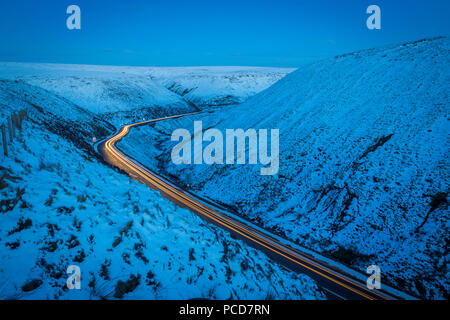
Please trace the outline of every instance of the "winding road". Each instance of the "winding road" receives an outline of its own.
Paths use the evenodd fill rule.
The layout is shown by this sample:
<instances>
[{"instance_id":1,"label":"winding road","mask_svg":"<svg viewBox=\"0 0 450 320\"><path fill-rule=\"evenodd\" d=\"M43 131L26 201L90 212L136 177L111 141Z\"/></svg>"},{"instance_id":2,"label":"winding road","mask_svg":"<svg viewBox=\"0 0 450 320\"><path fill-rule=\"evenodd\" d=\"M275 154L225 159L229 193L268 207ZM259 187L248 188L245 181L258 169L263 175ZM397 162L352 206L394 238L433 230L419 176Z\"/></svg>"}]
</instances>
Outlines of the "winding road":
<instances>
[{"instance_id":1,"label":"winding road","mask_svg":"<svg viewBox=\"0 0 450 320\"><path fill-rule=\"evenodd\" d=\"M179 187L141 164L130 156L119 150L116 144L128 134L131 128L159 121L178 118L196 113L189 113L140 122L124 126L115 134L97 145L97 149L108 163L123 170L132 177L148 185L153 189L159 190L162 195L181 206L190 210L209 222L228 231L238 238L243 240L252 246L262 251L282 266L292 271L305 274L314 279L330 298L338 299L365 300L386 300L399 299L398 291L383 285L381 290L371 290L367 288L366 283L362 280L368 275L355 276L327 263L317 255L312 255L290 245L276 235L272 235L263 229L253 226L248 222L227 212L222 208L191 193Z\"/></svg>"}]
</instances>

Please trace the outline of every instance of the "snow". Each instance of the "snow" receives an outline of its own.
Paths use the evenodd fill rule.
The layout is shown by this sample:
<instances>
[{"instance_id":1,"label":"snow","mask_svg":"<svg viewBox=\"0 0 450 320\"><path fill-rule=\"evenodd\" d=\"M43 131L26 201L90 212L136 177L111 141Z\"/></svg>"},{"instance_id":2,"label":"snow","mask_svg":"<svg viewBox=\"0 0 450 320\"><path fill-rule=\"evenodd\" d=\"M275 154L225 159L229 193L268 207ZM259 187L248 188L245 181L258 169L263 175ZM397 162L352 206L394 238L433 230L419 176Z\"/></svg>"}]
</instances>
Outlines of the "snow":
<instances>
[{"instance_id":1,"label":"snow","mask_svg":"<svg viewBox=\"0 0 450 320\"><path fill-rule=\"evenodd\" d=\"M384 282L418 296L431 299L445 299L450 289L447 246L450 223L448 205L449 155L449 40L444 37L352 53L325 60L300 68L240 105L206 114L161 122L153 126L136 128L120 145L125 152L133 151L137 160L185 186L188 181L193 192L227 206L264 227L272 230L301 245L337 260L364 273L369 265L376 264L381 267ZM193 119L203 121L203 128L235 129L240 128L280 129L280 172L274 177L260 176L258 165L173 165L170 160L170 152L175 143L170 141L171 132L178 127L192 131Z\"/></svg>"},{"instance_id":2,"label":"snow","mask_svg":"<svg viewBox=\"0 0 450 320\"><path fill-rule=\"evenodd\" d=\"M283 68L233 67L180 67L176 68L158 67L129 67L61 64L19 63L2 62L0 66L0 79L13 80L19 79L57 94L88 110L99 114L114 113L138 109L144 107L162 108L164 112L156 115L166 115L171 112L185 113L195 111L194 105L200 107L232 104L242 102L251 96L265 89L294 69Z\"/></svg>"},{"instance_id":3,"label":"snow","mask_svg":"<svg viewBox=\"0 0 450 320\"><path fill-rule=\"evenodd\" d=\"M14 111L26 109L29 117L23 122L24 129L14 143L9 145L9 157L0 156L0 299L181 299L200 298L223 299L263 299L271 294L278 299L324 299L324 295L309 277L284 270L260 252L233 238L226 232L207 223L194 214L175 205L155 191L106 165L95 157L88 142L96 132L106 136L114 129L99 118L96 112L83 109L67 97L23 81L1 80L0 85L0 119L4 119ZM68 290L65 286L68 275L66 271L71 264L81 267L81 290ZM120 295L120 281L131 284L130 292Z\"/></svg>"},{"instance_id":4,"label":"snow","mask_svg":"<svg viewBox=\"0 0 450 320\"><path fill-rule=\"evenodd\" d=\"M0 74L2 79L13 80L21 80L29 84L42 88L71 101L73 103L89 111L99 114L115 113L143 108L165 108L165 112L174 111L192 112L196 109L189 105L178 96L152 80L144 74L138 74L128 73L126 68L90 66L21 63L0 63Z\"/></svg>"},{"instance_id":5,"label":"snow","mask_svg":"<svg viewBox=\"0 0 450 320\"><path fill-rule=\"evenodd\" d=\"M149 73L155 81L163 85L170 90L177 93L185 99L202 109L210 109L213 107L241 103L257 93L266 89L295 69L287 68L237 67L177 67L172 68L153 68L149 70Z\"/></svg>"}]
</instances>

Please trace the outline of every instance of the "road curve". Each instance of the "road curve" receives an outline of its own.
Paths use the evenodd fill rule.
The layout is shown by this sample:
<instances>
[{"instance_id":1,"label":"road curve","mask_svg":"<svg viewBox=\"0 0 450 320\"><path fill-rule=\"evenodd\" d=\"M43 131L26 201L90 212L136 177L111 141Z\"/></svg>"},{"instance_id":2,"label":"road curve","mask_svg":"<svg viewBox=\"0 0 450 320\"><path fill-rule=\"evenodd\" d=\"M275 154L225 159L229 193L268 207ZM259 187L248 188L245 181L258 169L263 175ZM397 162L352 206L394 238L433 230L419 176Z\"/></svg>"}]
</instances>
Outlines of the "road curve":
<instances>
[{"instance_id":1,"label":"road curve","mask_svg":"<svg viewBox=\"0 0 450 320\"><path fill-rule=\"evenodd\" d=\"M245 221L226 214L223 209L181 188L147 168L131 157L119 150L116 144L128 134L131 128L163 120L179 118L197 113L189 113L130 124L123 127L114 135L97 145L97 149L107 162L125 171L132 177L148 185L153 189L158 190L167 198L181 206L189 209L207 221L228 231L237 237L245 241L252 246L262 251L275 261L291 271L306 274L317 281L318 285L333 298L355 300L386 300L399 299L399 297L384 290L370 290L363 281L330 265L319 259L279 241L276 236L271 235L266 231L248 225Z\"/></svg>"}]
</instances>

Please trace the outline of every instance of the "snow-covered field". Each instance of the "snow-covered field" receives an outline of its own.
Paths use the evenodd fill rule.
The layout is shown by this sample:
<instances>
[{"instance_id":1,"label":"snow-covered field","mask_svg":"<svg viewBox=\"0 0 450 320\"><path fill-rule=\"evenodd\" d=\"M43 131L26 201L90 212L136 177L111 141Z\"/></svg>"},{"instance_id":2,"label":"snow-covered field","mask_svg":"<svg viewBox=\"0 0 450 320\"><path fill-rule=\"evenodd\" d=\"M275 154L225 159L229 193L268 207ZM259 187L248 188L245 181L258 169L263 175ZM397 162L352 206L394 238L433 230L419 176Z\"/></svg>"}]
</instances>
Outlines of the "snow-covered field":
<instances>
[{"instance_id":1,"label":"snow-covered field","mask_svg":"<svg viewBox=\"0 0 450 320\"><path fill-rule=\"evenodd\" d=\"M369 265L376 264L381 267L383 280L410 293L426 298L448 298L450 283L448 240L450 223L448 205L449 179L449 119L450 47L448 38L438 38L352 53L311 64L288 75L268 89L250 98L243 104L209 114L161 122L155 125L137 128L120 144L121 148L151 168L161 171L180 184L188 184L194 192L227 205L254 221L307 247L327 255L363 272ZM203 121L203 128L215 127L220 129L255 128L280 128L280 170L277 176L260 176L259 165L173 165L170 156L174 143L169 141L172 131L177 128L185 128L193 132L193 119Z\"/></svg>"},{"instance_id":2,"label":"snow-covered field","mask_svg":"<svg viewBox=\"0 0 450 320\"><path fill-rule=\"evenodd\" d=\"M112 128L100 119L96 113L85 110L59 95L21 81L1 80L0 85L0 119L4 119L13 111L26 108L29 116L24 122L23 132L10 147L8 159L0 154L0 299L41 299L187 299L191 298L236 299L262 299L269 297L280 299L320 299L325 297L310 278L289 272L272 263L265 255L232 238L225 232L208 224L192 213L178 207L154 191L99 161L92 153L89 142L93 135L110 133ZM69 265L78 265L81 269L81 290L69 290L65 288L67 276L66 270Z\"/></svg>"}]
</instances>

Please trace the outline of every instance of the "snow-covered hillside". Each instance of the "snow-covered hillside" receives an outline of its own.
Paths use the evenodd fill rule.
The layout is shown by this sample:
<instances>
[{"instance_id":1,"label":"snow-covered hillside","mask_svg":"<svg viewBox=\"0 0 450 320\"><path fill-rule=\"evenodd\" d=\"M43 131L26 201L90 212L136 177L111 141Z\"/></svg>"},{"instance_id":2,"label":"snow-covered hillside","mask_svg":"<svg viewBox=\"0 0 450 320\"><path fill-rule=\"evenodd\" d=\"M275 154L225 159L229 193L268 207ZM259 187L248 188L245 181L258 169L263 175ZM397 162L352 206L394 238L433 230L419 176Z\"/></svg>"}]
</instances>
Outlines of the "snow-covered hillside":
<instances>
[{"instance_id":1,"label":"snow-covered hillside","mask_svg":"<svg viewBox=\"0 0 450 320\"><path fill-rule=\"evenodd\" d=\"M418 296L429 298L448 298L450 283L448 240L450 223L448 206L449 178L449 120L450 47L448 38L437 38L353 53L314 63L288 75L271 87L238 106L208 114L158 123L154 126L136 128L120 145L125 151L135 154L137 159L183 184L189 183L191 189L201 195L226 204L254 221L307 247L332 257L364 272L369 265L376 264L381 267L383 280ZM203 120L203 128L215 127L220 129L255 128L280 129L280 170L277 176L260 176L259 165L173 165L170 156L174 143L169 140L174 128L186 128L192 133L194 120Z\"/></svg>"},{"instance_id":2,"label":"snow-covered hillside","mask_svg":"<svg viewBox=\"0 0 450 320\"><path fill-rule=\"evenodd\" d=\"M264 255L205 222L192 213L178 207L154 191L106 165L95 157L88 142L96 134L110 132L111 128L94 114L53 93L20 81L4 81L0 82L0 121L18 109L26 109L28 114L23 131L10 147L8 159L0 155L0 299L154 299L225 298L260 299L267 297L294 299L307 299L324 298L314 281L307 277L289 272L274 264ZM65 287L67 277L66 268L71 265L78 265L81 269L81 290L69 290Z\"/></svg>"},{"instance_id":3,"label":"snow-covered hillside","mask_svg":"<svg viewBox=\"0 0 450 320\"><path fill-rule=\"evenodd\" d=\"M32 63L10 63L2 62L0 66L0 79L9 80L20 80L32 85L40 87L69 100L73 103L97 114L117 125L136 121L137 119L148 118L192 112L200 108L233 104L242 102L251 96L265 89L283 77L294 69L245 67L191 67L165 68L80 65Z\"/></svg>"},{"instance_id":4,"label":"snow-covered hillside","mask_svg":"<svg viewBox=\"0 0 450 320\"><path fill-rule=\"evenodd\" d=\"M77 148L81 148L86 152L92 154L93 151L90 145L94 137L99 138L105 137L114 131L114 127L99 117L94 113L86 110L74 104L68 100L39 87L31 85L20 80L0 80L0 121L5 122L6 117L19 110L24 109L28 110L34 114L32 121L39 122L43 130L47 130L54 133L71 140Z\"/></svg>"},{"instance_id":5,"label":"snow-covered hillside","mask_svg":"<svg viewBox=\"0 0 450 320\"><path fill-rule=\"evenodd\" d=\"M48 64L16 63L0 63L0 79L14 80L18 79L32 85L48 90L54 94L69 100L73 103L99 115L115 124L121 124L135 121L144 117L148 118L196 111L195 107L187 103L179 96L153 81L145 72L141 74L133 73L126 67L116 67Z\"/></svg>"},{"instance_id":6,"label":"snow-covered hillside","mask_svg":"<svg viewBox=\"0 0 450 320\"><path fill-rule=\"evenodd\" d=\"M149 73L155 81L181 96L201 109L209 109L215 106L222 106L241 103L257 93L266 89L295 69L281 68L241 67L181 67L177 68L153 68L149 69Z\"/></svg>"}]
</instances>

